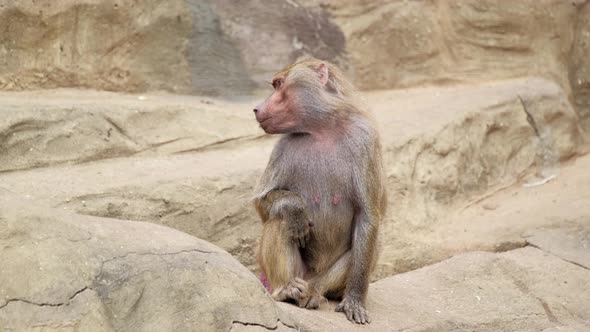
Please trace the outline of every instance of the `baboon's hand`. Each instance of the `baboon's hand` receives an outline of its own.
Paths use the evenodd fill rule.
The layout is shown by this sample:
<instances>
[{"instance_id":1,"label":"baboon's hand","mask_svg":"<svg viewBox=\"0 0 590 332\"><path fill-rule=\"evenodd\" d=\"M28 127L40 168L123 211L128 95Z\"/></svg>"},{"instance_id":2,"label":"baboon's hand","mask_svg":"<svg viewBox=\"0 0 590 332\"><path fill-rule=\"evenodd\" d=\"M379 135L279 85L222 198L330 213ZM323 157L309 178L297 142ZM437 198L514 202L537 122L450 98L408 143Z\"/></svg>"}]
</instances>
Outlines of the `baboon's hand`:
<instances>
[{"instance_id":1,"label":"baboon's hand","mask_svg":"<svg viewBox=\"0 0 590 332\"><path fill-rule=\"evenodd\" d=\"M291 238L299 247L304 248L309 239L310 229L313 225L310 217L311 215L309 208L304 200L298 194L286 191L278 191L271 193L276 196L272 204L272 207L269 212L269 217L272 219L278 219L285 223L290 240Z\"/></svg>"},{"instance_id":2,"label":"baboon's hand","mask_svg":"<svg viewBox=\"0 0 590 332\"><path fill-rule=\"evenodd\" d=\"M366 324L370 323L370 319L367 311L361 301L351 297L345 296L341 302L336 308L335 311L340 312L344 312L348 320L360 324Z\"/></svg>"},{"instance_id":3,"label":"baboon's hand","mask_svg":"<svg viewBox=\"0 0 590 332\"><path fill-rule=\"evenodd\" d=\"M310 230L313 224L310 218L310 214L307 207L298 205L292 205L285 208L284 215L284 219L287 223L288 231L290 237L300 248L305 248L306 244L309 240L310 234Z\"/></svg>"}]
</instances>

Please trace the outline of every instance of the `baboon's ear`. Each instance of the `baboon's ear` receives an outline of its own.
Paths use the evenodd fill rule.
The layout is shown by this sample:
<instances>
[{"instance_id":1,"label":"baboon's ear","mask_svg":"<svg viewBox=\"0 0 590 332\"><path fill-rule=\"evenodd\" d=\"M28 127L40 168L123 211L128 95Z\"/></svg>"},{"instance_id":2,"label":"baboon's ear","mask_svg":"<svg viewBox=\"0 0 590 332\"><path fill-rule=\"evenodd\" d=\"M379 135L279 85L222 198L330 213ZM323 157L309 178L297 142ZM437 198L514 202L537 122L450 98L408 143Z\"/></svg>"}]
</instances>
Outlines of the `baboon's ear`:
<instances>
[{"instance_id":1,"label":"baboon's ear","mask_svg":"<svg viewBox=\"0 0 590 332\"><path fill-rule=\"evenodd\" d=\"M317 73L318 73L321 84L325 86L327 84L329 77L329 73L328 68L325 63L320 63L317 68Z\"/></svg>"}]
</instances>

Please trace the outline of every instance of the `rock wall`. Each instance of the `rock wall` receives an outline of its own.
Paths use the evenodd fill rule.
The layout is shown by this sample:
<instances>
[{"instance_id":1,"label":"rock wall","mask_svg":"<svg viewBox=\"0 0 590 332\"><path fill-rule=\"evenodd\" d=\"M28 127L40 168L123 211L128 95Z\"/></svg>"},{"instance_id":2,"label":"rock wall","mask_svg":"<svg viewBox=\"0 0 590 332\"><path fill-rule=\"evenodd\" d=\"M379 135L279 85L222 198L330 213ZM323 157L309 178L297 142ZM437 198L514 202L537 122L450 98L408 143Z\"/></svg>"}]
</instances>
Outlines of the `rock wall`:
<instances>
[{"instance_id":1,"label":"rock wall","mask_svg":"<svg viewBox=\"0 0 590 332\"><path fill-rule=\"evenodd\" d=\"M567 84L567 58L573 42L575 17L582 14L575 3L556 0L534 0L509 3L494 0L428 1L343 1L335 2L310 0L302 2L311 5L322 5L327 9L342 28L347 38L347 50L350 57L350 65L361 87L368 89L412 86L426 83L465 82L533 75L548 77Z\"/></svg>"},{"instance_id":2,"label":"rock wall","mask_svg":"<svg viewBox=\"0 0 590 332\"><path fill-rule=\"evenodd\" d=\"M586 1L581 8L576 21L575 40L571 53L570 68L570 81L573 92L574 104L580 116L582 126L588 131L590 131L590 40L590 6Z\"/></svg>"},{"instance_id":3,"label":"rock wall","mask_svg":"<svg viewBox=\"0 0 590 332\"><path fill-rule=\"evenodd\" d=\"M126 0L39 1L31 2L0 0L0 90L18 90L36 88L77 87L123 91L163 90L195 94L237 94L248 93L263 85L273 72L302 56L313 56L336 62L347 69L362 89L387 89L428 84L483 81L524 76L542 76L558 81L569 94L571 81L582 105L585 101L587 73L588 23L588 7L584 1L528 0L510 4L493 0L427 1L395 1L373 0L358 1L290 0L249 2L238 5L228 0L175 0L164 2L150 0L132 1Z\"/></svg>"},{"instance_id":4,"label":"rock wall","mask_svg":"<svg viewBox=\"0 0 590 332\"><path fill-rule=\"evenodd\" d=\"M338 56L344 52L344 37L338 28L325 17L304 8L290 1L265 0L238 6L229 1L202 1L174 0L165 2L152 0L98 0L30 1L0 0L0 7L0 77L0 90L17 90L64 87L80 87L119 91L134 91L163 90L182 93L205 94L237 94L248 93L281 66L307 54L338 63Z\"/></svg>"}]
</instances>

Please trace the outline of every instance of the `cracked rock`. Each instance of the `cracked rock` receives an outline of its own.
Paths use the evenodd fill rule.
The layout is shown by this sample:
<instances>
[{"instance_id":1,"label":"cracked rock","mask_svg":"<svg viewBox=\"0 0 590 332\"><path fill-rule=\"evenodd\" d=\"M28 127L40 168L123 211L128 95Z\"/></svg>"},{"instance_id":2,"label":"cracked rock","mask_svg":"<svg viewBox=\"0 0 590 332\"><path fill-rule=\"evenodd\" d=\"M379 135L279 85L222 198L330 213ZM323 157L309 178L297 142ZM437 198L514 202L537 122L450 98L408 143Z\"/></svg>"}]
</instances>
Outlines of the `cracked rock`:
<instances>
[{"instance_id":1,"label":"cracked rock","mask_svg":"<svg viewBox=\"0 0 590 332\"><path fill-rule=\"evenodd\" d=\"M472 252L459 255L442 262L414 271L386 278L370 285L367 307L373 319L369 330L380 331L545 331L587 331L590 327L590 289L588 285L590 271L533 247L528 247L501 253ZM358 327L341 318L333 309L337 303L330 302L321 306L319 311L303 310L288 304L280 304L283 309L293 317L301 328L313 331L365 331L364 326Z\"/></svg>"},{"instance_id":2,"label":"cracked rock","mask_svg":"<svg viewBox=\"0 0 590 332\"><path fill-rule=\"evenodd\" d=\"M4 330L27 330L37 328L63 330L102 331L155 330L159 331L228 330L238 321L275 330L284 330L289 326L294 326L275 304L256 277L226 252L207 242L166 227L152 224L78 215L61 210L46 208L30 201L0 196L0 327Z\"/></svg>"}]
</instances>

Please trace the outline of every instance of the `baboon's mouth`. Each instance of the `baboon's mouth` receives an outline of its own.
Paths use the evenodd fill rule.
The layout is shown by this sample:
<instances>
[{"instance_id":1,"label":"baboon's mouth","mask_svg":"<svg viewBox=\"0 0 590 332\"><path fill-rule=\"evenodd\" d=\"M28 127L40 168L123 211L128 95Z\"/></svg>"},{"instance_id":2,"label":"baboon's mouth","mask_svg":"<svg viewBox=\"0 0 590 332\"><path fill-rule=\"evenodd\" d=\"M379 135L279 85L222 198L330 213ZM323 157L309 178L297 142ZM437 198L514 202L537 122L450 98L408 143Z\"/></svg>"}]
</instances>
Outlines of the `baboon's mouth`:
<instances>
[{"instance_id":1,"label":"baboon's mouth","mask_svg":"<svg viewBox=\"0 0 590 332\"><path fill-rule=\"evenodd\" d=\"M271 119L271 117L266 117L268 118L261 119L259 122L260 125L263 125L263 123Z\"/></svg>"}]
</instances>

